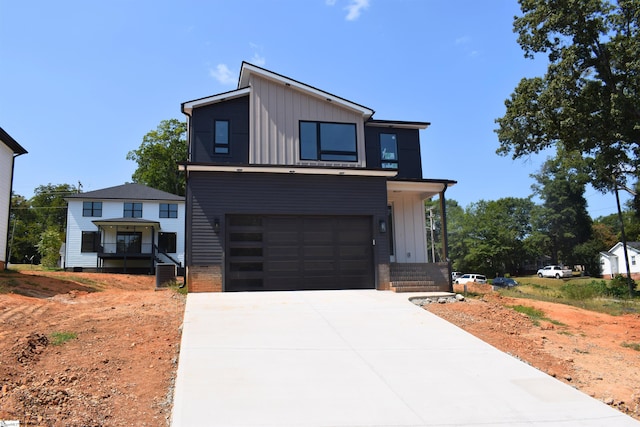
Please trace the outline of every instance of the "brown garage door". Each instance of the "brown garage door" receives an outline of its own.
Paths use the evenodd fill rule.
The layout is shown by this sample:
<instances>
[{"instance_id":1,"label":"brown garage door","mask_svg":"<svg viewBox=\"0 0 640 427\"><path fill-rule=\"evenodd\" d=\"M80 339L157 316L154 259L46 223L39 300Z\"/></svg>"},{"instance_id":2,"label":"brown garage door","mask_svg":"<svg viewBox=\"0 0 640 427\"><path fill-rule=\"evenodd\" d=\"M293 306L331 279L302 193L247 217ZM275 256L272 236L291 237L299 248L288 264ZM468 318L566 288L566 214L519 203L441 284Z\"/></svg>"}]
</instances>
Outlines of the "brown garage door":
<instances>
[{"instance_id":1,"label":"brown garage door","mask_svg":"<svg viewBox=\"0 0 640 427\"><path fill-rule=\"evenodd\" d=\"M263 290L344 289L374 288L371 222L370 217L352 216L259 216L238 215L227 218L227 240L226 291Z\"/></svg>"}]
</instances>

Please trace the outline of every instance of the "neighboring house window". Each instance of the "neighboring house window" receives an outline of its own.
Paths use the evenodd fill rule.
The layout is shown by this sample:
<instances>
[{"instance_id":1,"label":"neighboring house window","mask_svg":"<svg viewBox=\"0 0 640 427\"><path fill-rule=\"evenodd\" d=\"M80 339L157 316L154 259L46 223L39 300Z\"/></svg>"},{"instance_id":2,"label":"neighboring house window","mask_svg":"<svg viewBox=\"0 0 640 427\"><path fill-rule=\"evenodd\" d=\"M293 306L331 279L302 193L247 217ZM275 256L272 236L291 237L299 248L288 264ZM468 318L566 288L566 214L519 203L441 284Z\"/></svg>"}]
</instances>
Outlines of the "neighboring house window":
<instances>
[{"instance_id":1,"label":"neighboring house window","mask_svg":"<svg viewBox=\"0 0 640 427\"><path fill-rule=\"evenodd\" d=\"M101 217L102 215L102 202L83 202L83 217Z\"/></svg>"},{"instance_id":2,"label":"neighboring house window","mask_svg":"<svg viewBox=\"0 0 640 427\"><path fill-rule=\"evenodd\" d=\"M381 167L385 169L398 169L398 162L397 139L397 135L393 134L381 133L380 136L381 162Z\"/></svg>"},{"instance_id":3,"label":"neighboring house window","mask_svg":"<svg viewBox=\"0 0 640 427\"><path fill-rule=\"evenodd\" d=\"M177 218L178 216L178 205L176 204L171 204L161 203L160 206L159 217L162 218Z\"/></svg>"},{"instance_id":4,"label":"neighboring house window","mask_svg":"<svg viewBox=\"0 0 640 427\"><path fill-rule=\"evenodd\" d=\"M91 231L83 231L82 234L81 252L86 253L98 252L100 241L100 236L99 232Z\"/></svg>"},{"instance_id":5,"label":"neighboring house window","mask_svg":"<svg viewBox=\"0 0 640 427\"><path fill-rule=\"evenodd\" d=\"M136 202L125 202L124 205L124 211L123 216L126 218L141 218L142 216L142 203Z\"/></svg>"},{"instance_id":6,"label":"neighboring house window","mask_svg":"<svg viewBox=\"0 0 640 427\"><path fill-rule=\"evenodd\" d=\"M358 159L357 155L356 132L356 125L349 123L329 123L300 121L300 160L346 161L355 163Z\"/></svg>"},{"instance_id":7,"label":"neighboring house window","mask_svg":"<svg viewBox=\"0 0 640 427\"><path fill-rule=\"evenodd\" d=\"M158 248L160 252L169 253L177 253L177 233L161 232L158 235Z\"/></svg>"},{"instance_id":8,"label":"neighboring house window","mask_svg":"<svg viewBox=\"0 0 640 427\"><path fill-rule=\"evenodd\" d=\"M631 258L631 264L635 266L636 264L636 258L637 257L633 256Z\"/></svg>"},{"instance_id":9,"label":"neighboring house window","mask_svg":"<svg viewBox=\"0 0 640 427\"><path fill-rule=\"evenodd\" d=\"M214 123L214 154L229 154L230 150L229 141L229 121L217 120Z\"/></svg>"}]
</instances>

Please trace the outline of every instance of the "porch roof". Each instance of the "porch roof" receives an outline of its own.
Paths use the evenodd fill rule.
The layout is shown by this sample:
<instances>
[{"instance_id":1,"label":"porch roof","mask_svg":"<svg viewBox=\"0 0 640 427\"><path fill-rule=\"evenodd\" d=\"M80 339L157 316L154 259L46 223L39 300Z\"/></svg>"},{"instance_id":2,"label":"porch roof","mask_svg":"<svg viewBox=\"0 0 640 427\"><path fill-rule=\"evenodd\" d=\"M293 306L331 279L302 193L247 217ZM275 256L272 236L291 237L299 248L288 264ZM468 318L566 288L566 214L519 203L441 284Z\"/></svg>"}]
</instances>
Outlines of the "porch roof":
<instances>
[{"instance_id":1,"label":"porch roof","mask_svg":"<svg viewBox=\"0 0 640 427\"><path fill-rule=\"evenodd\" d=\"M103 219L91 221L97 226L103 226L101 227L110 226L151 226L160 229L160 222L141 218L112 218L108 219Z\"/></svg>"},{"instance_id":2,"label":"porch roof","mask_svg":"<svg viewBox=\"0 0 640 427\"><path fill-rule=\"evenodd\" d=\"M426 200L445 191L449 187L454 185L458 182L450 180L425 179L421 180L387 180L387 191L395 193L419 193L421 199Z\"/></svg>"}]
</instances>

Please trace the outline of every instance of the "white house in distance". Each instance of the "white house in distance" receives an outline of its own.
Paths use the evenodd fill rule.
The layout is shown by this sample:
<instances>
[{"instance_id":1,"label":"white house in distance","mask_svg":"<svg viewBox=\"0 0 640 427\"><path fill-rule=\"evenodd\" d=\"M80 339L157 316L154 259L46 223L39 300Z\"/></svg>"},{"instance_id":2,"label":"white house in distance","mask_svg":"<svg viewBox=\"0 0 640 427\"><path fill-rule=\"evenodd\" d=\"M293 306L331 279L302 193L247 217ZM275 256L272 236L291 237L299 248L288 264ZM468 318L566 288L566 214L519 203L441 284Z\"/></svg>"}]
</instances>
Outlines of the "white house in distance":
<instances>
[{"instance_id":1,"label":"white house in distance","mask_svg":"<svg viewBox=\"0 0 640 427\"><path fill-rule=\"evenodd\" d=\"M606 252L601 252L599 253L602 277L609 280L619 274L626 276L627 272L627 267L624 252L624 248L623 243L619 242ZM627 242L627 251L631 276L635 280L640 279L640 242Z\"/></svg>"},{"instance_id":2,"label":"white house in distance","mask_svg":"<svg viewBox=\"0 0 640 427\"><path fill-rule=\"evenodd\" d=\"M13 177L14 163L15 157L28 152L4 130L0 126L0 269L5 269L9 261L9 243L8 239L10 226L10 212Z\"/></svg>"},{"instance_id":3,"label":"white house in distance","mask_svg":"<svg viewBox=\"0 0 640 427\"><path fill-rule=\"evenodd\" d=\"M132 183L68 196L67 230L64 252L64 268L76 271L89 271L154 274L157 264L175 263L180 271L184 264L184 242L185 206L184 197L158 190L139 184Z\"/></svg>"}]
</instances>

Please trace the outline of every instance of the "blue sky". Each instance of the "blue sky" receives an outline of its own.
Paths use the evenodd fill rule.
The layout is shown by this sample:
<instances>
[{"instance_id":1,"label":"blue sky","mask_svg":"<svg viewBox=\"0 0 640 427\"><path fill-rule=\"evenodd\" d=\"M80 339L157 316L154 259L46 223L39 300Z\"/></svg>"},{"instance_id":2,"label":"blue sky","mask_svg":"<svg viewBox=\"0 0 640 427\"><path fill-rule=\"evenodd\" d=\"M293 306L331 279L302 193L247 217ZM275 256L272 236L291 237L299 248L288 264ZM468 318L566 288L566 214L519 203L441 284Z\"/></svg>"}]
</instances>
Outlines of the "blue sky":
<instances>
[{"instance_id":1,"label":"blue sky","mask_svg":"<svg viewBox=\"0 0 640 427\"><path fill-rule=\"evenodd\" d=\"M29 198L39 184L81 183L85 192L129 182L137 164L125 159L128 152L139 147L144 135L166 118L185 119L180 110L180 103L236 88L240 62L244 60L374 109L376 119L426 121L433 124L421 133L424 177L458 180L446 195L465 207L476 201L531 195L531 174L537 172L546 154L515 161L495 154L498 145L494 120L504 114L504 100L508 98L521 78L544 74L545 59L525 60L512 29L513 16L520 14L517 0L185 0L33 1L0 0L0 125L30 152L16 159L14 192ZM586 191L590 214L594 217L615 213L615 196Z\"/></svg>"}]
</instances>

